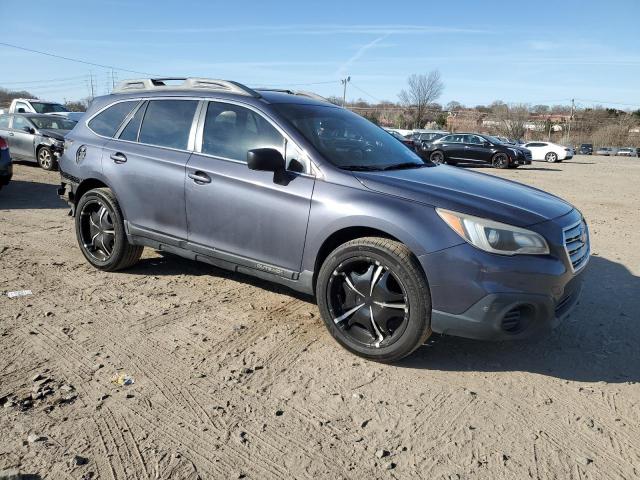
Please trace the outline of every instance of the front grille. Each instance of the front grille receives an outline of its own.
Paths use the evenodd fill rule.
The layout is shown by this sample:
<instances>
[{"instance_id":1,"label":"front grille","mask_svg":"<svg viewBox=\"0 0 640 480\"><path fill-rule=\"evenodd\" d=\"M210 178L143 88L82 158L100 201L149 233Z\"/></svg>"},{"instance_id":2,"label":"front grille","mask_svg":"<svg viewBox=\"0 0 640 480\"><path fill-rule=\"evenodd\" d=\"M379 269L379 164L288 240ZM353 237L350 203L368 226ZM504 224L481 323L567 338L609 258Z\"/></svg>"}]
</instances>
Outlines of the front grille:
<instances>
[{"instance_id":1,"label":"front grille","mask_svg":"<svg viewBox=\"0 0 640 480\"><path fill-rule=\"evenodd\" d=\"M564 246L572 266L574 272L576 272L585 266L588 261L590 253L589 233L588 228L584 220L583 220L578 223L568 227L563 230L564 238Z\"/></svg>"},{"instance_id":2,"label":"front grille","mask_svg":"<svg viewBox=\"0 0 640 480\"><path fill-rule=\"evenodd\" d=\"M525 151L524 154L525 158L528 160L532 160L532 153L529 151Z\"/></svg>"}]
</instances>

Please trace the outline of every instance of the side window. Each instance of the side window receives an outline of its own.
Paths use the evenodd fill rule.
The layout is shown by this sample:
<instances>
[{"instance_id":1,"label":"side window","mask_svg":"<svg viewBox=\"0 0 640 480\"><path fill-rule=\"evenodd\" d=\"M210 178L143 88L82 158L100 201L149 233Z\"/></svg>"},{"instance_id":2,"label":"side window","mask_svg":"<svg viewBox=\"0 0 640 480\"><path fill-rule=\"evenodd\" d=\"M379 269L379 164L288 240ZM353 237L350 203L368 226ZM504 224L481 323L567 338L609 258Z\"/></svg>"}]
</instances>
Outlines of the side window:
<instances>
[{"instance_id":1,"label":"side window","mask_svg":"<svg viewBox=\"0 0 640 480\"><path fill-rule=\"evenodd\" d=\"M122 122L138 102L139 101L126 101L114 104L93 118L88 124L89 128L96 133L103 136L111 137L116 133Z\"/></svg>"},{"instance_id":2,"label":"side window","mask_svg":"<svg viewBox=\"0 0 640 480\"><path fill-rule=\"evenodd\" d=\"M441 138L440 141L444 143L449 143L453 141L453 137L452 135L448 135Z\"/></svg>"},{"instance_id":3,"label":"side window","mask_svg":"<svg viewBox=\"0 0 640 480\"><path fill-rule=\"evenodd\" d=\"M13 125L12 129L17 130L23 130L25 126L26 127L31 127L31 124L23 117L18 116L14 116Z\"/></svg>"},{"instance_id":4,"label":"side window","mask_svg":"<svg viewBox=\"0 0 640 480\"><path fill-rule=\"evenodd\" d=\"M140 131L138 141L142 143L164 147L179 149L187 149L189 135L192 125L195 112L198 102L195 100L153 100L148 103Z\"/></svg>"},{"instance_id":5,"label":"side window","mask_svg":"<svg viewBox=\"0 0 640 480\"><path fill-rule=\"evenodd\" d=\"M230 104L210 102L207 109L203 133L202 152L212 155L245 162L248 150L259 148L273 148L283 152L284 144L284 138L268 121L250 109Z\"/></svg>"},{"instance_id":6,"label":"side window","mask_svg":"<svg viewBox=\"0 0 640 480\"><path fill-rule=\"evenodd\" d=\"M1 115L3 116L0 116L0 128L4 129L8 129L9 125L9 116L5 115Z\"/></svg>"},{"instance_id":7,"label":"side window","mask_svg":"<svg viewBox=\"0 0 640 480\"><path fill-rule=\"evenodd\" d=\"M15 113L28 113L32 111L28 106L28 105L22 102L17 102L15 106Z\"/></svg>"},{"instance_id":8,"label":"side window","mask_svg":"<svg viewBox=\"0 0 640 480\"><path fill-rule=\"evenodd\" d=\"M136 112L122 131L119 137L119 139L131 141L137 141L141 123L146 109L146 104L143 104Z\"/></svg>"}]
</instances>

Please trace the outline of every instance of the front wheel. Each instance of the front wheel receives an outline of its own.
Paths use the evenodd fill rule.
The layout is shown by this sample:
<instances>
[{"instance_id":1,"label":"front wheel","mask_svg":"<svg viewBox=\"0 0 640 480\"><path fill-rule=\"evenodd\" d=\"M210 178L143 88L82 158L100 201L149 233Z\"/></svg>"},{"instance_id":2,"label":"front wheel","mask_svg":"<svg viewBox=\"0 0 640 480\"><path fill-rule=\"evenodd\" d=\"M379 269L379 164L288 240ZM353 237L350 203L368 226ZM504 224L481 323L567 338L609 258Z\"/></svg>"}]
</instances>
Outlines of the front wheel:
<instances>
[{"instance_id":1,"label":"front wheel","mask_svg":"<svg viewBox=\"0 0 640 480\"><path fill-rule=\"evenodd\" d=\"M437 150L431 153L429 158L432 163L437 164L444 164L445 162L444 152Z\"/></svg>"},{"instance_id":2,"label":"front wheel","mask_svg":"<svg viewBox=\"0 0 640 480\"><path fill-rule=\"evenodd\" d=\"M57 166L57 162L50 148L45 146L38 148L37 157L37 161L40 167L45 170L49 171L56 170Z\"/></svg>"},{"instance_id":3,"label":"front wheel","mask_svg":"<svg viewBox=\"0 0 640 480\"><path fill-rule=\"evenodd\" d=\"M496 153L492 159L492 164L494 168L503 169L509 168L509 159L507 155L503 153Z\"/></svg>"},{"instance_id":4,"label":"front wheel","mask_svg":"<svg viewBox=\"0 0 640 480\"><path fill-rule=\"evenodd\" d=\"M550 163L554 163L558 161L558 155L554 152L548 152L545 156L545 161L549 162Z\"/></svg>"},{"instance_id":5,"label":"front wheel","mask_svg":"<svg viewBox=\"0 0 640 480\"><path fill-rule=\"evenodd\" d=\"M316 296L321 315L330 333L343 347L357 355L380 362L393 362L407 356L424 343L430 335L431 298L427 281L415 256L401 243L384 238L366 237L347 242L334 250L324 262L319 272L316 287Z\"/></svg>"},{"instance_id":6,"label":"front wheel","mask_svg":"<svg viewBox=\"0 0 640 480\"><path fill-rule=\"evenodd\" d=\"M138 261L143 251L143 247L130 244L126 236L121 210L115 197L109 188L96 188L85 193L77 204L75 223L77 239L82 252L91 265L98 269L106 271L115 271L130 267Z\"/></svg>"}]
</instances>

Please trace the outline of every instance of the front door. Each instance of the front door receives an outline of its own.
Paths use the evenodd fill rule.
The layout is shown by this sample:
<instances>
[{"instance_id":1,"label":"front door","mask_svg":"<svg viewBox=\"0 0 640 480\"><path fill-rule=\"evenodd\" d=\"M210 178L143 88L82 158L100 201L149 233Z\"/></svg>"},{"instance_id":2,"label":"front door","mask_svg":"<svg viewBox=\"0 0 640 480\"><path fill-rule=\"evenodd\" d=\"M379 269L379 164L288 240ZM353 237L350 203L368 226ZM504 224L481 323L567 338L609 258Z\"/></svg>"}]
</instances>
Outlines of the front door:
<instances>
[{"instance_id":1,"label":"front door","mask_svg":"<svg viewBox=\"0 0 640 480\"><path fill-rule=\"evenodd\" d=\"M300 270L312 194L315 179L310 174L310 163L291 141L285 138L281 131L256 110L230 103L210 102L203 116L201 141L196 141L196 151L187 163L186 204L190 242L234 259L239 263L279 274L281 268L296 272ZM250 170L246 165L247 151L255 148L275 148L285 155L289 169L286 175L276 175L272 172Z\"/></svg>"},{"instance_id":2,"label":"front door","mask_svg":"<svg viewBox=\"0 0 640 480\"><path fill-rule=\"evenodd\" d=\"M35 154L34 147L35 135L25 130L25 128L33 128L33 126L26 118L19 116L13 116L13 123L7 138L12 156L14 156L29 160L35 160Z\"/></svg>"}]
</instances>

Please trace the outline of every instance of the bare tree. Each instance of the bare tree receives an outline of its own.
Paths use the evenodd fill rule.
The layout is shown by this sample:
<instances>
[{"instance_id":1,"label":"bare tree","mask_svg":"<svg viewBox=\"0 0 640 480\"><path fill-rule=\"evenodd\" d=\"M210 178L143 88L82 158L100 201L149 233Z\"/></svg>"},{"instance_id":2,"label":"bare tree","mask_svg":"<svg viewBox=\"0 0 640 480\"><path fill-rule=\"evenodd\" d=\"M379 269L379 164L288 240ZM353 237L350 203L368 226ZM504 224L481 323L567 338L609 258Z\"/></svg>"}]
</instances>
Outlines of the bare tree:
<instances>
[{"instance_id":1,"label":"bare tree","mask_svg":"<svg viewBox=\"0 0 640 480\"><path fill-rule=\"evenodd\" d=\"M530 122L529 117L529 111L526 105L522 104L510 105L497 101L492 104L492 116L497 122L495 128L498 134L509 138L518 139L524 138L527 127Z\"/></svg>"},{"instance_id":2,"label":"bare tree","mask_svg":"<svg viewBox=\"0 0 640 480\"><path fill-rule=\"evenodd\" d=\"M426 119L426 113L428 106L440 97L444 89L444 83L442 82L440 72L435 70L427 74L413 74L407 79L408 86L407 90L403 89L399 94L399 98L402 104L408 107L412 107L413 119L414 126L418 128L422 127Z\"/></svg>"}]
</instances>

